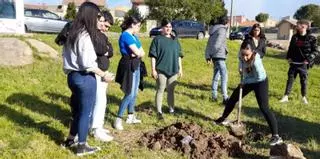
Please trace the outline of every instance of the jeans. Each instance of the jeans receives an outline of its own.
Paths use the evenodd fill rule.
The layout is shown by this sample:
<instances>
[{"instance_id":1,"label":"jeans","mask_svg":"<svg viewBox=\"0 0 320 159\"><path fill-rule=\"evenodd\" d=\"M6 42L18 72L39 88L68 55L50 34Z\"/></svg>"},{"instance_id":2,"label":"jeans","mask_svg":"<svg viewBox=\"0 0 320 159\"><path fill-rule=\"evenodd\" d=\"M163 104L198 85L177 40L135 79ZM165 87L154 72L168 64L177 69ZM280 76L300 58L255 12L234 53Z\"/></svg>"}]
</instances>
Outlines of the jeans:
<instances>
[{"instance_id":1,"label":"jeans","mask_svg":"<svg viewBox=\"0 0 320 159\"><path fill-rule=\"evenodd\" d=\"M96 102L93 109L92 123L91 126L92 129L99 128L103 128L104 121L106 108L107 106L107 100L106 96L108 83L102 81L100 76L96 75L97 90L96 95Z\"/></svg>"},{"instance_id":2,"label":"jeans","mask_svg":"<svg viewBox=\"0 0 320 159\"><path fill-rule=\"evenodd\" d=\"M68 74L68 85L72 93L70 103L72 115L72 121L70 129L70 135L75 136L78 134L80 144L81 143L86 142L86 140L88 133L90 121L91 121L92 109L95 103L96 97L96 81L95 76L93 73L89 73L79 72L74 71Z\"/></svg>"},{"instance_id":3,"label":"jeans","mask_svg":"<svg viewBox=\"0 0 320 159\"><path fill-rule=\"evenodd\" d=\"M254 91L259 107L268 124L271 131L273 135L277 135L278 133L278 126L277 121L274 115L269 108L268 84L268 79L264 79L266 80L256 83L248 84L244 84L243 87L243 92L242 97L245 97L249 92ZM240 87L238 86L234 91L227 102L226 105L225 109L222 116L223 118L227 118L234 108L236 103L239 101L239 97Z\"/></svg>"},{"instance_id":4,"label":"jeans","mask_svg":"<svg viewBox=\"0 0 320 159\"><path fill-rule=\"evenodd\" d=\"M125 110L128 106L128 112L129 114L133 114L135 110L134 110L136 98L138 93L138 91L140 80L140 67L139 67L133 72L132 85L130 94L125 95L122 100L120 106L117 116L120 118L122 118Z\"/></svg>"},{"instance_id":5,"label":"jeans","mask_svg":"<svg viewBox=\"0 0 320 159\"><path fill-rule=\"evenodd\" d=\"M223 99L227 99L228 97L227 90L228 74L226 65L225 60L215 60L214 63L213 79L212 82L212 98L217 99L218 82L221 76L221 90L223 97Z\"/></svg>"},{"instance_id":6,"label":"jeans","mask_svg":"<svg viewBox=\"0 0 320 159\"><path fill-rule=\"evenodd\" d=\"M307 92L307 88L308 72L307 65L302 65L290 64L290 67L288 73L288 78L286 86L285 95L289 95L291 91L294 81L297 76L297 74L299 74L301 87L301 92L302 96L306 96Z\"/></svg>"},{"instance_id":7,"label":"jeans","mask_svg":"<svg viewBox=\"0 0 320 159\"><path fill-rule=\"evenodd\" d=\"M167 87L167 98L168 104L170 107L174 107L174 90L177 83L177 79L178 75L177 74L170 77L166 77L164 74L158 73L157 86L156 98L155 101L156 101L157 111L160 113L162 113L162 106L163 94L166 87Z\"/></svg>"}]
</instances>

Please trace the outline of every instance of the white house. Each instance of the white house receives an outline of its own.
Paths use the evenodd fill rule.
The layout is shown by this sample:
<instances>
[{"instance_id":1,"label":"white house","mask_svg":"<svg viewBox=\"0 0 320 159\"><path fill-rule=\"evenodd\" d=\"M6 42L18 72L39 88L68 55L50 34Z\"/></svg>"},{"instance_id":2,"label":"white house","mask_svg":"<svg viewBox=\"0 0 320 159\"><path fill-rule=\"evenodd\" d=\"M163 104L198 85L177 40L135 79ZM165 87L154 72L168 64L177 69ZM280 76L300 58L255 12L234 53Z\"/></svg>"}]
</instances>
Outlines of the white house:
<instances>
[{"instance_id":1,"label":"white house","mask_svg":"<svg viewBox=\"0 0 320 159\"><path fill-rule=\"evenodd\" d=\"M24 0L0 0L0 33L10 33L23 34L25 33L24 22Z\"/></svg>"},{"instance_id":2,"label":"white house","mask_svg":"<svg viewBox=\"0 0 320 159\"><path fill-rule=\"evenodd\" d=\"M141 13L139 14L143 17L147 17L148 16L150 11L149 10L149 6L145 4L144 0L131 0L132 4L132 7L137 8L137 10Z\"/></svg>"}]
</instances>

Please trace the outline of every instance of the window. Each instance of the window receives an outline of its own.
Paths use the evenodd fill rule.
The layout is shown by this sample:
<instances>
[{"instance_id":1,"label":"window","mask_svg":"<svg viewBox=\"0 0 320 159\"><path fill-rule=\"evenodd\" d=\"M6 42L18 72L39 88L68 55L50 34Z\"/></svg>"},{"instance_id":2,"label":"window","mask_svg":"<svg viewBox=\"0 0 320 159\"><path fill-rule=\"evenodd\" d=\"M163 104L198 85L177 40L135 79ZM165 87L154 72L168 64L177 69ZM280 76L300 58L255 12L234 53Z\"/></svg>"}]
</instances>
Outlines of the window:
<instances>
[{"instance_id":1,"label":"window","mask_svg":"<svg viewBox=\"0 0 320 159\"><path fill-rule=\"evenodd\" d=\"M47 11L44 11L43 14L42 14L44 18L53 19L60 19L58 18L60 17L55 14Z\"/></svg>"},{"instance_id":2,"label":"window","mask_svg":"<svg viewBox=\"0 0 320 159\"><path fill-rule=\"evenodd\" d=\"M15 19L16 17L16 13L14 3L12 0L0 0L0 18L2 18Z\"/></svg>"}]
</instances>

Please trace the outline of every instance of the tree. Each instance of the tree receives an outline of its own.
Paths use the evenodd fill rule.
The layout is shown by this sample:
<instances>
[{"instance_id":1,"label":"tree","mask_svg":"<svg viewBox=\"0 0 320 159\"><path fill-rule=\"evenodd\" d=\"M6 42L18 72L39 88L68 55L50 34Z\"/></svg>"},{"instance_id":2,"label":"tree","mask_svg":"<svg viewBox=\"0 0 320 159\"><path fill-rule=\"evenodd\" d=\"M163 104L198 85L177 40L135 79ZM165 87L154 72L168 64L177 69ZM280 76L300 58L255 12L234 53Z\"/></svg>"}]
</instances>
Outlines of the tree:
<instances>
[{"instance_id":1,"label":"tree","mask_svg":"<svg viewBox=\"0 0 320 159\"><path fill-rule=\"evenodd\" d=\"M142 17L140 12L139 11L136 7L132 7L126 14L125 17L127 17L132 16L137 17L141 19L143 19L143 17Z\"/></svg>"},{"instance_id":2,"label":"tree","mask_svg":"<svg viewBox=\"0 0 320 159\"><path fill-rule=\"evenodd\" d=\"M149 7L150 11L149 18L155 19L156 20L160 20L164 18L171 19L171 20L180 19L191 19L208 23L211 21L209 20L215 19L223 15L226 15L227 12L224 6L223 0L145 0L145 2Z\"/></svg>"},{"instance_id":3,"label":"tree","mask_svg":"<svg viewBox=\"0 0 320 159\"><path fill-rule=\"evenodd\" d=\"M294 17L295 18L299 20L302 19L306 19L312 21L312 26L315 26L320 27L320 6L315 4L307 4L309 5L302 6L295 12Z\"/></svg>"},{"instance_id":4,"label":"tree","mask_svg":"<svg viewBox=\"0 0 320 159\"><path fill-rule=\"evenodd\" d=\"M261 23L266 22L269 18L269 14L267 13L259 13L255 18L255 20Z\"/></svg>"},{"instance_id":5,"label":"tree","mask_svg":"<svg viewBox=\"0 0 320 159\"><path fill-rule=\"evenodd\" d=\"M67 12L65 16L65 19L72 20L75 18L76 14L76 7L74 2L70 2L72 3L68 3Z\"/></svg>"}]
</instances>

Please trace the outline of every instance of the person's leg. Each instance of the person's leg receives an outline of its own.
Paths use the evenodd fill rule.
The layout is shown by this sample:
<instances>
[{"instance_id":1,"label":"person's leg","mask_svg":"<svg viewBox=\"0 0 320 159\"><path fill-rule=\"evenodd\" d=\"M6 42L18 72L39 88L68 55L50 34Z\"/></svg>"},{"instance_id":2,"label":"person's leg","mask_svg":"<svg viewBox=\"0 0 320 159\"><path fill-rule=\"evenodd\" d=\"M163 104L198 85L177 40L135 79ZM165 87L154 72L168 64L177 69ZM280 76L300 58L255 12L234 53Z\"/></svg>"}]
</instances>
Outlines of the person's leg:
<instances>
[{"instance_id":1,"label":"person's leg","mask_svg":"<svg viewBox=\"0 0 320 159\"><path fill-rule=\"evenodd\" d=\"M296 66L292 64L291 64L289 69L288 72L288 78L286 86L285 95L287 95L287 97L290 93L295 79L297 75Z\"/></svg>"},{"instance_id":2,"label":"person's leg","mask_svg":"<svg viewBox=\"0 0 320 159\"><path fill-rule=\"evenodd\" d=\"M96 74L97 87L96 98L96 102L94 106L93 111L92 122L91 129L101 129L103 128L105 113L107 100L106 102L106 89L107 83L102 81L100 76L97 76Z\"/></svg>"},{"instance_id":3,"label":"person's leg","mask_svg":"<svg viewBox=\"0 0 320 159\"><path fill-rule=\"evenodd\" d=\"M167 78L166 77L164 74L158 73L158 77L156 81L157 83L157 88L155 100L156 105L158 113L161 113L162 115L162 104L164 91L166 87Z\"/></svg>"},{"instance_id":4,"label":"person's leg","mask_svg":"<svg viewBox=\"0 0 320 159\"><path fill-rule=\"evenodd\" d=\"M301 89L301 93L304 98L307 94L307 88L308 76L308 72L307 67L308 66L304 65L298 68L298 70L300 79Z\"/></svg>"},{"instance_id":5,"label":"person's leg","mask_svg":"<svg viewBox=\"0 0 320 159\"><path fill-rule=\"evenodd\" d=\"M228 75L227 69L226 65L225 60L220 60L218 61L220 69L221 81L221 89L223 97L223 100L226 101L228 97L227 91Z\"/></svg>"},{"instance_id":6,"label":"person's leg","mask_svg":"<svg viewBox=\"0 0 320 159\"><path fill-rule=\"evenodd\" d=\"M134 71L133 75L132 90L131 89L132 96L131 100L129 102L128 109L128 113L130 114L134 114L135 110L135 104L138 92L140 80L140 69L139 67Z\"/></svg>"},{"instance_id":7,"label":"person's leg","mask_svg":"<svg viewBox=\"0 0 320 159\"><path fill-rule=\"evenodd\" d=\"M89 75L85 74L87 75L82 75L82 79L83 81L78 85L80 90L79 95L79 103L80 111L78 128L79 140L79 144L86 143L87 135L88 135L90 120L91 122L92 109L95 103L96 97L96 80L94 75Z\"/></svg>"},{"instance_id":8,"label":"person's leg","mask_svg":"<svg viewBox=\"0 0 320 159\"><path fill-rule=\"evenodd\" d=\"M265 81L255 84L254 89L255 94L259 107L263 114L265 119L266 119L270 129L272 133L272 135L278 135L278 127L276 119L274 115L269 108L268 83L268 79L265 80Z\"/></svg>"},{"instance_id":9,"label":"person's leg","mask_svg":"<svg viewBox=\"0 0 320 159\"><path fill-rule=\"evenodd\" d=\"M213 100L217 100L218 84L220 77L220 73L219 69L220 69L217 61L214 62L213 71L212 86L212 98Z\"/></svg>"},{"instance_id":10,"label":"person's leg","mask_svg":"<svg viewBox=\"0 0 320 159\"><path fill-rule=\"evenodd\" d=\"M177 80L178 74L172 76L168 79L167 84L167 100L170 111L170 113L174 113L174 108L175 104L174 101L175 103L174 96L174 91L175 87L177 84Z\"/></svg>"}]
</instances>

